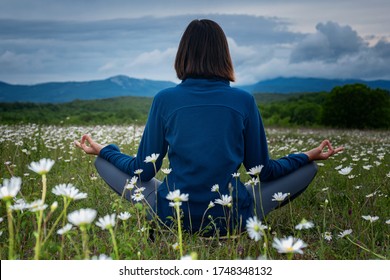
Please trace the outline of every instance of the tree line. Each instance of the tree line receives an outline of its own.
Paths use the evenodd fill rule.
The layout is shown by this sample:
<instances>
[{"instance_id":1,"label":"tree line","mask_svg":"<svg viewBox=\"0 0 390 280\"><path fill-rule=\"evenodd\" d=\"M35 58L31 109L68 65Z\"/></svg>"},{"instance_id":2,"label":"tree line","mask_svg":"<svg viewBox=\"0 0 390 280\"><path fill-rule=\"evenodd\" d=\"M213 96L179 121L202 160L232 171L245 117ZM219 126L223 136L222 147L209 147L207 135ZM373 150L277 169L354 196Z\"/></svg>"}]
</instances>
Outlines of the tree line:
<instances>
[{"instance_id":1,"label":"tree line","mask_svg":"<svg viewBox=\"0 0 390 280\"><path fill-rule=\"evenodd\" d=\"M331 92L311 93L297 95L282 101L278 101L267 103L258 103L263 120L266 125L283 126L312 126L342 128L365 129L390 129L390 92L382 89L372 89L362 84L353 84L333 88Z\"/></svg>"}]
</instances>

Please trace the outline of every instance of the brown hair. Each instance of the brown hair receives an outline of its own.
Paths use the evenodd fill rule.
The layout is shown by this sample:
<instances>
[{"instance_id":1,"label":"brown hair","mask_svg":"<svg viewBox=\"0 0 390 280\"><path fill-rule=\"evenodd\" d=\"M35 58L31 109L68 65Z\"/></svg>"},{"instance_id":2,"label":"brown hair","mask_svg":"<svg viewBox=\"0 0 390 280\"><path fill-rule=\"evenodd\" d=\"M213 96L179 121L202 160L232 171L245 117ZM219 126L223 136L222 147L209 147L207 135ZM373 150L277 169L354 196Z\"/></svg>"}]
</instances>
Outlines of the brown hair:
<instances>
[{"instance_id":1,"label":"brown hair","mask_svg":"<svg viewBox=\"0 0 390 280\"><path fill-rule=\"evenodd\" d=\"M221 27L214 21L206 19L200 20L193 20L187 27L180 41L175 61L175 68L177 76L181 81L189 77L216 78L222 78L231 81L235 81L233 66L226 37Z\"/></svg>"}]
</instances>

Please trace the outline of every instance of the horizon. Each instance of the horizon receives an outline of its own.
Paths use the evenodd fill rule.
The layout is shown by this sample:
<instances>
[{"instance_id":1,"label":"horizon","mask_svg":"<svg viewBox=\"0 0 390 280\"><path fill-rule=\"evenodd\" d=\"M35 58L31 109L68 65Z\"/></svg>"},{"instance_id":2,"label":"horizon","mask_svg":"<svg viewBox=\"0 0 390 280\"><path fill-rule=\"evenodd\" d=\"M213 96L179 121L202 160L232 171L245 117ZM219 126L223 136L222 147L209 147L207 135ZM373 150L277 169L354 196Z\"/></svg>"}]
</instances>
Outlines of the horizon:
<instances>
[{"instance_id":1,"label":"horizon","mask_svg":"<svg viewBox=\"0 0 390 280\"><path fill-rule=\"evenodd\" d=\"M11 83L1 80L0 82L13 86L34 86L51 83L84 83L107 80L118 77L125 77L131 79L141 80L155 82L170 82L178 84L182 81L178 80L176 81L162 80L158 80L146 78L137 78L128 76L124 74L116 74L118 75L110 76L105 78L88 80L74 80L54 81L50 81L37 83L27 84L19 84ZM330 81L352 81L373 82L377 82L381 81L390 82L390 79L375 79L371 80L367 79L349 78L343 79L345 78L328 78L314 77L310 77L288 76L290 77L282 76L277 76L277 77L261 80L255 81L254 83L246 84L238 84L235 82L230 82L233 86L244 87L248 86L252 86L258 83L280 79L300 79L305 80L314 79Z\"/></svg>"},{"instance_id":2,"label":"horizon","mask_svg":"<svg viewBox=\"0 0 390 280\"><path fill-rule=\"evenodd\" d=\"M173 62L181 35L188 23L195 18L209 18L221 25L227 36L236 74L237 84L244 85L279 77L307 77L333 79L390 80L390 31L385 27L390 25L390 1L374 0L369 3L363 0L343 1L330 0L325 3L318 1L299 0L292 3L286 0L266 1L258 0L228 1L216 0L211 2L204 0L189 3L185 1L177 5L177 1L165 1L164 5L154 0L144 1L136 0L131 2L123 0L84 2L70 0L65 2L56 0L3 0L0 5L0 80L10 84L38 84L50 82L75 82L105 79L122 73L131 78L178 82L173 67Z\"/></svg>"}]
</instances>

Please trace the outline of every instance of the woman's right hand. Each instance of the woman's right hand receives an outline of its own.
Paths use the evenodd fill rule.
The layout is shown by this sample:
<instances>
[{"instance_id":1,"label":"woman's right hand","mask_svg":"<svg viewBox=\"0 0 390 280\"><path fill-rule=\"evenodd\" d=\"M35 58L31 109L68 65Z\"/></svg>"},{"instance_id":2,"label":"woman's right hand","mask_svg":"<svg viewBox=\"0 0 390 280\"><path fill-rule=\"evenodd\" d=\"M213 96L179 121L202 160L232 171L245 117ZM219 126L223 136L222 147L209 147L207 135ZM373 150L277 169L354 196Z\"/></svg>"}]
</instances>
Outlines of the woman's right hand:
<instances>
[{"instance_id":1,"label":"woman's right hand","mask_svg":"<svg viewBox=\"0 0 390 280\"><path fill-rule=\"evenodd\" d=\"M344 149L344 147L337 147L335 150L332 146L329 140L324 140L319 146L309 151L305 152L305 154L309 157L309 161L320 160L326 160L331 156L337 153L338 153ZM323 150L327 148L326 152Z\"/></svg>"},{"instance_id":2,"label":"woman's right hand","mask_svg":"<svg viewBox=\"0 0 390 280\"><path fill-rule=\"evenodd\" d=\"M83 135L81 140L80 142L76 140L75 139L74 143L77 147L81 149L87 154L95 155L99 155L99 154L101 150L104 146L93 141L93 139L88 135Z\"/></svg>"}]
</instances>

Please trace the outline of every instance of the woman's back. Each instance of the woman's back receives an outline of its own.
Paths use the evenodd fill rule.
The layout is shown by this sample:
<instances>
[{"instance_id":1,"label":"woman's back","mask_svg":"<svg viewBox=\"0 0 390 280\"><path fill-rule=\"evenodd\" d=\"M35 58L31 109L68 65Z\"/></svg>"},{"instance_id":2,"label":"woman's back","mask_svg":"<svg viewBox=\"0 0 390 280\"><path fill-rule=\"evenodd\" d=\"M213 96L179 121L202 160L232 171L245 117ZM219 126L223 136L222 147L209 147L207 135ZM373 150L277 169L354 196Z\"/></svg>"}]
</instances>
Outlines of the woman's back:
<instances>
[{"instance_id":1,"label":"woman's back","mask_svg":"<svg viewBox=\"0 0 390 280\"><path fill-rule=\"evenodd\" d=\"M246 92L230 87L229 81L218 79L198 79L188 78L176 87L165 90L159 93L155 98L150 117L156 119L160 118L164 133L164 137L169 147L168 154L170 165L172 171L168 178L168 186L165 181L159 188L158 195L158 208L159 215L165 216L173 214L167 208L168 202L165 198L169 190L180 189L181 193L189 193L188 209L183 207L184 212L191 216L193 228L197 228L193 221L199 221L210 202L224 195L238 194L238 200L234 199L232 204L233 212L237 214L236 207L240 214L249 215L250 200L247 192L240 183L236 193L236 181L232 177L232 173L236 172L244 160L245 152L245 132L247 120L250 111L255 107L253 97ZM222 206L218 205L208 213L217 218L224 214ZM219 192L211 192L211 186L219 184ZM229 182L233 189L229 190Z\"/></svg>"}]
</instances>

